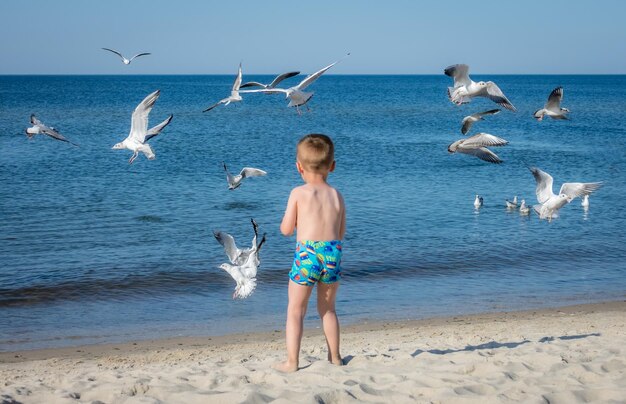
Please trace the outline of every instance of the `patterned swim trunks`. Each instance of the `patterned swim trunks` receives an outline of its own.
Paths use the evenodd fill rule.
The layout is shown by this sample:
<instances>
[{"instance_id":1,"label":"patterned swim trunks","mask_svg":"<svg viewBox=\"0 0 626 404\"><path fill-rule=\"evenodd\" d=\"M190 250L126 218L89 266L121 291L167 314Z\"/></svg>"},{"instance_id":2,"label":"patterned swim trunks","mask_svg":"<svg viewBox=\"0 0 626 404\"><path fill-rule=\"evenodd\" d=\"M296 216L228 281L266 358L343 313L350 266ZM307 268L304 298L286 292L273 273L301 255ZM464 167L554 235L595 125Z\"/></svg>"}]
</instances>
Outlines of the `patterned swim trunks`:
<instances>
[{"instance_id":1,"label":"patterned swim trunks","mask_svg":"<svg viewBox=\"0 0 626 404\"><path fill-rule=\"evenodd\" d=\"M312 286L319 281L326 284L331 284L340 280L340 263L342 255L342 243L340 240L326 241L307 241L297 242L294 260L289 276L292 281L298 284L306 286Z\"/></svg>"}]
</instances>

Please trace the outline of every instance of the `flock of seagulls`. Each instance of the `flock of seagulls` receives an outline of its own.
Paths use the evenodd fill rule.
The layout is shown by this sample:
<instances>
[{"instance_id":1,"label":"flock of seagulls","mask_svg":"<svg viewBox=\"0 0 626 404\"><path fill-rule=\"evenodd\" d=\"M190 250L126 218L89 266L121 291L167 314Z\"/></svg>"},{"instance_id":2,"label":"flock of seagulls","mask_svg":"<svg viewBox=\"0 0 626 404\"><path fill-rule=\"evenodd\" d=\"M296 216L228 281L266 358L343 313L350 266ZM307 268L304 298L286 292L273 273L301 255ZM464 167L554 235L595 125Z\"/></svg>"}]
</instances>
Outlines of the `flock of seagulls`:
<instances>
[{"instance_id":1,"label":"flock of seagulls","mask_svg":"<svg viewBox=\"0 0 626 404\"><path fill-rule=\"evenodd\" d=\"M528 167L536 181L536 193L538 204L533 206L533 210L543 219L551 220L558 217L558 211L577 197L582 197L582 205L586 210L589 206L589 194L602 187L602 182L582 183L563 183L558 195L553 193L552 188L553 178L545 172L535 167ZM485 97L514 113L516 109L498 86L493 81L485 81L475 82L469 78L469 66L465 64L455 64L444 69L444 74L453 78L453 87L448 87L448 97L451 102L457 105L469 103L474 97ZM448 153L461 153L470 155L491 163L502 163L501 159L493 152L486 147L493 146L504 146L509 142L499 137L485 133L479 133L472 136L455 141L448 146ZM552 90L544 107L535 111L533 117L538 121L542 121L545 116L558 120L568 120L569 109L560 106L563 99L563 89L560 85ZM483 116L499 114L500 109L494 109L486 111L475 113L463 118L461 132L465 136L469 131L475 122L484 120ZM505 200L507 209L519 209L520 214L529 215L531 210L524 199L518 204L517 195L511 201ZM483 206L483 197L476 195L474 205L477 210Z\"/></svg>"},{"instance_id":2,"label":"flock of seagulls","mask_svg":"<svg viewBox=\"0 0 626 404\"><path fill-rule=\"evenodd\" d=\"M308 103L314 93L305 90L331 68L350 55L349 53L341 59L307 76L295 86L284 88L278 87L283 81L298 75L299 70L280 74L269 84L252 81L243 83L242 67L240 63L230 94L202 111L208 112L220 105L227 106L232 103L242 101L242 94L262 93L267 94L284 94L289 101L287 107L294 107L300 115L300 108ZM222 245L229 261L220 265L237 283L232 297L242 299L251 295L256 287L257 270L260 264L259 252L266 239L266 234L258 242L258 224L251 218L254 234L250 248L239 248L230 234L220 231L214 231L215 238ZM558 217L558 211L577 197L582 197L582 207L589 208L589 194L602 187L602 182L580 183L563 183L557 195L552 192L553 177L534 166L529 168L536 181L536 192L538 203L532 207L540 218L549 220ZM144 98L132 112L130 134L122 141L111 147L117 150L126 149L133 151L128 164L133 163L141 152L149 160L155 159L155 153L147 142L161 133L172 121L174 115L170 115L163 121L148 130L148 117L160 94L160 90L156 90ZM492 81L472 81L469 76L469 65L457 64L444 68L444 73L453 79L453 86L448 88L449 101L457 105L468 104L474 97L485 97L515 113L515 108L499 87ZM482 132L457 140L448 146L448 152L467 154L487 162L499 164L503 161L487 147L500 147L508 144L508 140L486 133ZM566 120L569 109L561 107L563 88L558 86L550 94L544 107L534 112L533 116L540 122L545 116L559 120ZM31 126L25 130L29 138L41 134L78 146L63 136L55 128L45 125L33 114L30 118ZM223 163L229 190L237 189L245 178L264 176L268 173L258 168L244 167L236 176L230 173L225 163ZM467 135L472 126L486 117L500 113L501 109L493 109L465 116L462 121L461 134ZM519 209L520 214L527 215L532 211L523 198L519 206L516 195L511 201L505 200L508 209ZM151 53L139 53L128 59L119 52L108 48L101 48L119 56L124 64L129 65L134 59ZM476 194L473 207L480 210L484 201L482 196ZM249 87L260 87L252 90L241 90Z\"/></svg>"}]
</instances>

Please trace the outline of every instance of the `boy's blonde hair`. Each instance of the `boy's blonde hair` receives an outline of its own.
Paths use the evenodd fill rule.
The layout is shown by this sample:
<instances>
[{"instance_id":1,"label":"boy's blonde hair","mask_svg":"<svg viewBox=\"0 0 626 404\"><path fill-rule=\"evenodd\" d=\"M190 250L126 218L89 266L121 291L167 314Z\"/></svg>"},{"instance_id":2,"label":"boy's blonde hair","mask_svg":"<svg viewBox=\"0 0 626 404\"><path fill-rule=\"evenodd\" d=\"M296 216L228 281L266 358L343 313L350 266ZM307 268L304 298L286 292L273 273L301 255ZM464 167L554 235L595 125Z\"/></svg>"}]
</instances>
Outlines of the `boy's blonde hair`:
<instances>
[{"instance_id":1,"label":"boy's blonde hair","mask_svg":"<svg viewBox=\"0 0 626 404\"><path fill-rule=\"evenodd\" d=\"M297 143L297 159L306 171L317 172L330 169L334 160L334 145L331 139L327 135L321 134L307 134Z\"/></svg>"}]
</instances>

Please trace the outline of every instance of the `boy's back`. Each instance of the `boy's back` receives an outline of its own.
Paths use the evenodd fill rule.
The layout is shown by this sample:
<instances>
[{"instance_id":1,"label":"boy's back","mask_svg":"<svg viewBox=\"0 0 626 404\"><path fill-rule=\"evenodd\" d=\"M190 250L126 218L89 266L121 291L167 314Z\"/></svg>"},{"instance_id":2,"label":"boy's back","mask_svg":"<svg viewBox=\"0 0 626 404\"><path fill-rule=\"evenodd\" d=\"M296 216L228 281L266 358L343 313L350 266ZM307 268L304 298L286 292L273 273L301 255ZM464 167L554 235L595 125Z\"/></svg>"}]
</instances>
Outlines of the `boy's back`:
<instances>
[{"instance_id":1,"label":"boy's back","mask_svg":"<svg viewBox=\"0 0 626 404\"><path fill-rule=\"evenodd\" d=\"M298 187L292 191L297 207L296 224L298 241L318 241L341 240L343 236L343 231L344 203L341 194L331 186L324 182L313 184L308 183Z\"/></svg>"}]
</instances>

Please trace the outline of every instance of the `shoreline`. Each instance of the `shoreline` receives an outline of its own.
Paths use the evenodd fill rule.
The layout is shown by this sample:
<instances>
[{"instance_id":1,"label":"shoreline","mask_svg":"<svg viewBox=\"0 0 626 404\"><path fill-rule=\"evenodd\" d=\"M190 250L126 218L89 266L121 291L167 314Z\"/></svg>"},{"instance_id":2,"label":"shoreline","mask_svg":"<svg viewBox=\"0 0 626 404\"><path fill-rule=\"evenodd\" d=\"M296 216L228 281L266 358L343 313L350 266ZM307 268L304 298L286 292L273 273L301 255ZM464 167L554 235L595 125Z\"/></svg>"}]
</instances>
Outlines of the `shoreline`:
<instances>
[{"instance_id":1,"label":"shoreline","mask_svg":"<svg viewBox=\"0 0 626 404\"><path fill-rule=\"evenodd\" d=\"M191 336L138 340L116 343L91 344L49 348L7 351L0 351L0 364L15 363L56 358L69 359L87 356L96 358L105 355L121 355L146 353L152 351L163 351L187 348L197 348L201 347L214 348L232 345L245 345L251 343L284 343L285 333L283 329L271 331L238 333L214 336ZM532 316L550 317L562 313L568 314L593 313L599 311L621 311L626 313L626 299L596 303L590 303L535 309L528 309L517 311L499 311L428 318L415 320L383 321L362 322L341 327L341 336L363 332L372 332L384 330L401 330L428 326L432 327L447 325L454 323L483 322L520 319ZM304 329L304 337L322 336L322 330L318 327Z\"/></svg>"},{"instance_id":2,"label":"shoreline","mask_svg":"<svg viewBox=\"0 0 626 404\"><path fill-rule=\"evenodd\" d=\"M626 395L626 300L545 309L456 316L411 321L364 323L342 328L341 349L345 366L334 366L326 360L326 346L320 329L306 329L302 342L300 370L296 373L284 374L272 369L272 365L285 358L284 332L252 333L216 337L184 338L0 353L0 401L9 403L144 402L183 402L187 403L232 402L280 403L297 402L391 402L398 403L435 402L490 403L494 402L569 403L599 402L620 403Z\"/></svg>"}]
</instances>

